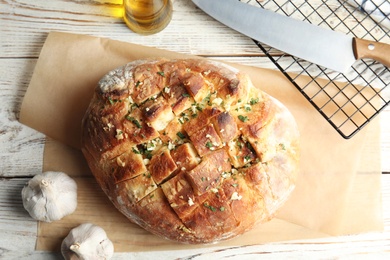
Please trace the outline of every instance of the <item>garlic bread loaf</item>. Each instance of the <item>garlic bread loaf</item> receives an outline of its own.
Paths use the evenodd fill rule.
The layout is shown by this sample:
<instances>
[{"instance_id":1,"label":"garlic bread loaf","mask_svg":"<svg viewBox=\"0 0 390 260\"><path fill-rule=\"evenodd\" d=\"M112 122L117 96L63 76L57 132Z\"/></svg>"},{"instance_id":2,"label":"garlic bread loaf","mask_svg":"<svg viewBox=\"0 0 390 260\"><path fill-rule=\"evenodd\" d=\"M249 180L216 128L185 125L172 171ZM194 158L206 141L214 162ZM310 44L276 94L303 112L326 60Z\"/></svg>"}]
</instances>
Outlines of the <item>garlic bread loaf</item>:
<instances>
[{"instance_id":1,"label":"garlic bread loaf","mask_svg":"<svg viewBox=\"0 0 390 260\"><path fill-rule=\"evenodd\" d=\"M101 79L95 91L82 123L82 151L95 178L103 190L118 210L135 223L155 234L174 241L193 244L212 243L232 238L249 230L256 224L269 220L288 197L294 188L299 166L299 132L292 114L280 102L253 86L248 76L229 66L216 62L200 59L167 60L157 59L134 61L110 72Z\"/></svg>"}]
</instances>

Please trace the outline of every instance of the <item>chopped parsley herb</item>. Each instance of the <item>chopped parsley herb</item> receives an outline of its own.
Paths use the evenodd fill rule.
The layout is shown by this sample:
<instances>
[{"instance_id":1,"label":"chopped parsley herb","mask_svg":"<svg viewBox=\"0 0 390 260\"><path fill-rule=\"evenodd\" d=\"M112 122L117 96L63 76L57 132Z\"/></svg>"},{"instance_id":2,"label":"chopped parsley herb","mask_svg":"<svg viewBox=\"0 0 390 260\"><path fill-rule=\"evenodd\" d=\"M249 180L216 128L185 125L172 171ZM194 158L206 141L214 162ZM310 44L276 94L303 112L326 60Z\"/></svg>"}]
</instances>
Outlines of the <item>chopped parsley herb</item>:
<instances>
[{"instance_id":1,"label":"chopped parsley herb","mask_svg":"<svg viewBox=\"0 0 390 260\"><path fill-rule=\"evenodd\" d=\"M140 153L146 156L145 157L145 158L150 159L152 158L152 151L148 150L144 148L142 148L141 150L140 148Z\"/></svg>"},{"instance_id":2,"label":"chopped parsley herb","mask_svg":"<svg viewBox=\"0 0 390 260\"><path fill-rule=\"evenodd\" d=\"M108 99L111 105L115 104L117 102L121 100L113 99L110 97L108 97Z\"/></svg>"},{"instance_id":3,"label":"chopped parsley herb","mask_svg":"<svg viewBox=\"0 0 390 260\"><path fill-rule=\"evenodd\" d=\"M179 115L182 117L178 118L179 123L184 124L184 122L190 121L189 116L183 112Z\"/></svg>"},{"instance_id":4,"label":"chopped parsley herb","mask_svg":"<svg viewBox=\"0 0 390 260\"><path fill-rule=\"evenodd\" d=\"M152 158L152 154L151 151L145 151L145 156L147 159L151 159Z\"/></svg>"},{"instance_id":5,"label":"chopped parsley herb","mask_svg":"<svg viewBox=\"0 0 390 260\"><path fill-rule=\"evenodd\" d=\"M246 146L247 148L254 153L255 153L255 151L251 144L248 142L247 141Z\"/></svg>"},{"instance_id":6,"label":"chopped parsley herb","mask_svg":"<svg viewBox=\"0 0 390 260\"><path fill-rule=\"evenodd\" d=\"M207 149L208 148L212 148L213 146L212 142L208 141L206 144Z\"/></svg>"},{"instance_id":7,"label":"chopped parsley herb","mask_svg":"<svg viewBox=\"0 0 390 260\"><path fill-rule=\"evenodd\" d=\"M132 104L131 105L129 111L130 114L134 109L138 107L139 106L135 103L134 103Z\"/></svg>"},{"instance_id":8,"label":"chopped parsley herb","mask_svg":"<svg viewBox=\"0 0 390 260\"><path fill-rule=\"evenodd\" d=\"M232 187L238 187L238 184L236 183L231 184Z\"/></svg>"},{"instance_id":9,"label":"chopped parsley herb","mask_svg":"<svg viewBox=\"0 0 390 260\"><path fill-rule=\"evenodd\" d=\"M216 208L212 206L207 204L207 203L202 204L207 208L208 208L212 211L215 212L217 209Z\"/></svg>"},{"instance_id":10,"label":"chopped parsley herb","mask_svg":"<svg viewBox=\"0 0 390 260\"><path fill-rule=\"evenodd\" d=\"M259 98L254 99L253 97L250 101L250 104L253 105L254 105L259 102Z\"/></svg>"},{"instance_id":11,"label":"chopped parsley herb","mask_svg":"<svg viewBox=\"0 0 390 260\"><path fill-rule=\"evenodd\" d=\"M186 138L184 134L180 132L177 132L177 136L181 139L185 139Z\"/></svg>"},{"instance_id":12,"label":"chopped parsley herb","mask_svg":"<svg viewBox=\"0 0 390 260\"><path fill-rule=\"evenodd\" d=\"M130 121L138 127L136 128L142 128L142 126L136 118L135 120L135 118L128 115L127 114L126 119Z\"/></svg>"},{"instance_id":13,"label":"chopped parsley herb","mask_svg":"<svg viewBox=\"0 0 390 260\"><path fill-rule=\"evenodd\" d=\"M282 150L286 150L286 148L284 144L282 143L279 144L279 145Z\"/></svg>"},{"instance_id":14,"label":"chopped parsley herb","mask_svg":"<svg viewBox=\"0 0 390 260\"><path fill-rule=\"evenodd\" d=\"M222 212L225 211L225 207L222 206L218 209Z\"/></svg>"},{"instance_id":15,"label":"chopped parsley herb","mask_svg":"<svg viewBox=\"0 0 390 260\"><path fill-rule=\"evenodd\" d=\"M246 155L244 158L245 161L249 161L251 158L251 156L250 155Z\"/></svg>"},{"instance_id":16,"label":"chopped parsley herb","mask_svg":"<svg viewBox=\"0 0 390 260\"><path fill-rule=\"evenodd\" d=\"M201 181L205 181L207 179L205 177L201 177Z\"/></svg>"},{"instance_id":17,"label":"chopped parsley herb","mask_svg":"<svg viewBox=\"0 0 390 260\"><path fill-rule=\"evenodd\" d=\"M183 97L189 97L191 96L187 93L183 93L182 96Z\"/></svg>"},{"instance_id":18,"label":"chopped parsley herb","mask_svg":"<svg viewBox=\"0 0 390 260\"><path fill-rule=\"evenodd\" d=\"M140 151L133 147L132 146L132 151L136 154L141 154Z\"/></svg>"},{"instance_id":19,"label":"chopped parsley herb","mask_svg":"<svg viewBox=\"0 0 390 260\"><path fill-rule=\"evenodd\" d=\"M248 117L246 116L240 115L239 114L238 119L243 122L247 122L248 121Z\"/></svg>"},{"instance_id":20,"label":"chopped parsley herb","mask_svg":"<svg viewBox=\"0 0 390 260\"><path fill-rule=\"evenodd\" d=\"M146 145L145 144L137 146L138 150L133 147L132 150L134 153L143 155L146 157L144 158L151 159L152 157L152 151L147 149Z\"/></svg>"},{"instance_id":21,"label":"chopped parsley herb","mask_svg":"<svg viewBox=\"0 0 390 260\"><path fill-rule=\"evenodd\" d=\"M156 73L163 77L165 77L165 75L163 71L159 71Z\"/></svg>"},{"instance_id":22,"label":"chopped parsley herb","mask_svg":"<svg viewBox=\"0 0 390 260\"><path fill-rule=\"evenodd\" d=\"M205 102L207 102L210 106L210 103L211 93L207 95L203 100Z\"/></svg>"},{"instance_id":23,"label":"chopped parsley herb","mask_svg":"<svg viewBox=\"0 0 390 260\"><path fill-rule=\"evenodd\" d=\"M198 105L197 104L196 109L201 112L204 110Z\"/></svg>"},{"instance_id":24,"label":"chopped parsley herb","mask_svg":"<svg viewBox=\"0 0 390 260\"><path fill-rule=\"evenodd\" d=\"M140 81L137 81L135 85L135 87L139 87L141 83Z\"/></svg>"},{"instance_id":25,"label":"chopped parsley herb","mask_svg":"<svg viewBox=\"0 0 390 260\"><path fill-rule=\"evenodd\" d=\"M247 112L251 111L251 107L249 105L245 105L244 107Z\"/></svg>"}]
</instances>

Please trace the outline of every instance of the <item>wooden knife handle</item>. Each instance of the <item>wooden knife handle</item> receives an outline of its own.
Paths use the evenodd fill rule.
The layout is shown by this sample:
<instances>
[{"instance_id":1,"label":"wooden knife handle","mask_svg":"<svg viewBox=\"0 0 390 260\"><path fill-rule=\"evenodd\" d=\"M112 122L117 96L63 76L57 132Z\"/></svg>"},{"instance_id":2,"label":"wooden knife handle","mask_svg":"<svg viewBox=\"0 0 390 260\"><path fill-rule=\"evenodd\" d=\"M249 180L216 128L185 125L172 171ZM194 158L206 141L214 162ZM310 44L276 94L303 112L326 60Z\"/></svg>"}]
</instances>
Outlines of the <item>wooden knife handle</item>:
<instances>
[{"instance_id":1,"label":"wooden knife handle","mask_svg":"<svg viewBox=\"0 0 390 260\"><path fill-rule=\"evenodd\" d=\"M356 59L370 58L375 60L390 68L390 45L383 43L372 41L357 38L353 38L353 48L354 54Z\"/></svg>"}]
</instances>

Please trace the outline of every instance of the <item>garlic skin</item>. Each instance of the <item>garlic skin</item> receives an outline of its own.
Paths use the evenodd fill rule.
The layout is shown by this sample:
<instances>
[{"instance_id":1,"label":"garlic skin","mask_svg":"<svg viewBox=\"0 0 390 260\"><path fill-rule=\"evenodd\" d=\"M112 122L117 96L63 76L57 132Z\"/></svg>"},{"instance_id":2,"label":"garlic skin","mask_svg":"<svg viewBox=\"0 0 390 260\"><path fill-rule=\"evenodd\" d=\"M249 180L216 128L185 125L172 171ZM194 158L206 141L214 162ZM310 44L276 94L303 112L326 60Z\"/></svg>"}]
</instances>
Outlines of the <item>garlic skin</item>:
<instances>
[{"instance_id":1,"label":"garlic skin","mask_svg":"<svg viewBox=\"0 0 390 260\"><path fill-rule=\"evenodd\" d=\"M63 257L67 260L85 260L89 259L98 260L105 260L110 259L113 255L114 251L114 247L112 243L107 236L106 232L100 227L90 223L84 223L75 228L70 231L68 235L63 241L61 245L61 250Z\"/></svg>"},{"instance_id":2,"label":"garlic skin","mask_svg":"<svg viewBox=\"0 0 390 260\"><path fill-rule=\"evenodd\" d=\"M50 222L58 220L74 212L77 206L77 185L75 181L65 173L61 172L48 171L46 172L37 174L30 180L22 190L23 207L27 210L31 217L39 221Z\"/></svg>"}]
</instances>

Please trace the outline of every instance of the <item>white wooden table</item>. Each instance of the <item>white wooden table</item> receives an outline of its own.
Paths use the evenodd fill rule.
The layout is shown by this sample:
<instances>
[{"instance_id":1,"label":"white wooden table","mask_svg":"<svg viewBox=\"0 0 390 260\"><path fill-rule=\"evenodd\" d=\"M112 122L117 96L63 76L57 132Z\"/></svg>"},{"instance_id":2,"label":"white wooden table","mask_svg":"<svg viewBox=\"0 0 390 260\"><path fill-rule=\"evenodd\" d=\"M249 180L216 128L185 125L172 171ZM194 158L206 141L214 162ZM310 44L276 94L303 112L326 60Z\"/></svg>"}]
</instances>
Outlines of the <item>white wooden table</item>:
<instances>
[{"instance_id":1,"label":"white wooden table","mask_svg":"<svg viewBox=\"0 0 390 260\"><path fill-rule=\"evenodd\" d=\"M117 14L121 9L121 0L98 0L94 1L82 0L6 0L0 2L0 160L0 259L57 259L61 257L58 253L39 252L34 250L37 232L37 222L31 219L22 206L20 191L27 180L37 173L42 171L42 159L45 136L19 123L18 116L23 98L30 80L41 49L48 32L53 30L99 36L189 54L199 55L242 64L274 69L274 66L251 40L214 21L194 6L190 0L174 0L174 15L170 24L163 32L150 36L140 36L130 31ZM322 239L283 242L246 247L199 249L195 250L177 251L125 253L115 253L114 259L211 259L222 258L249 259L261 257L270 258L302 258L317 259L350 258L355 257L371 259L385 258L390 259L390 174L383 174L382 186L385 227L384 232ZM390 107L381 114L382 134L381 148L382 156L382 173L390 173Z\"/></svg>"}]
</instances>

